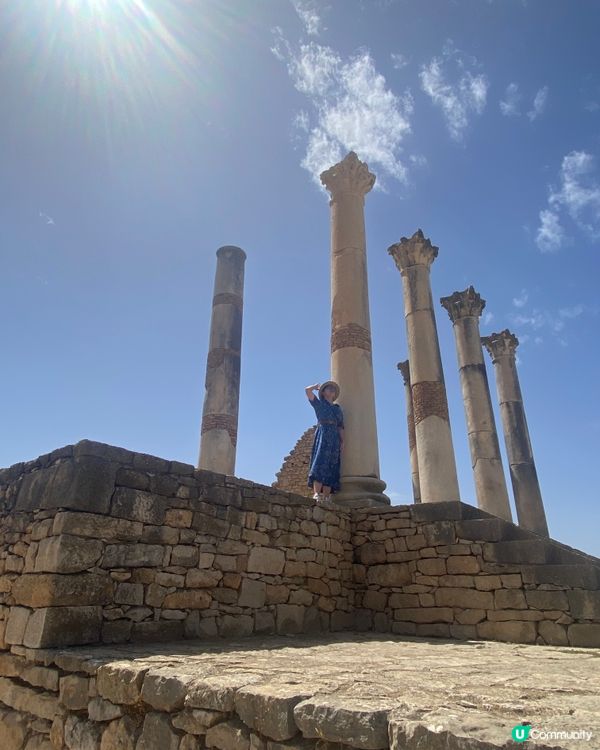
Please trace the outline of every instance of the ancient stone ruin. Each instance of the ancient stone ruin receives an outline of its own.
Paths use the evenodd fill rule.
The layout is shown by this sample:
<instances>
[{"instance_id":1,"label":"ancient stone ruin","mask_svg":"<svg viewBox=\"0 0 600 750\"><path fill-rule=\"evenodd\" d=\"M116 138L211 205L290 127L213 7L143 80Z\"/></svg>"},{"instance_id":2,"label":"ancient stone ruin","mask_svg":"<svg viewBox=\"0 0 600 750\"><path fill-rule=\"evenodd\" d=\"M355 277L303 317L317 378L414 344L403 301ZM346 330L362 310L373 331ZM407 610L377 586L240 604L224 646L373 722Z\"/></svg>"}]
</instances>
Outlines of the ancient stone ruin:
<instances>
[{"instance_id":1,"label":"ancient stone ruin","mask_svg":"<svg viewBox=\"0 0 600 750\"><path fill-rule=\"evenodd\" d=\"M484 302L472 287L442 300L454 326L479 507L460 502L429 275L437 250L420 231L389 248L402 277L410 359L399 366L405 383L414 504L390 506L379 472L372 380L362 199L374 180L354 154L323 175L332 197L334 292L331 371L345 392L350 449L343 465L344 487L339 499L319 505L303 495L312 433L309 428L285 462L277 479L295 492L234 477L239 390L244 253L236 247L220 249L211 327L199 467L85 440L0 471L0 740L7 750L334 750L404 750L512 747L511 727L537 716L556 718L565 731L586 728L600 736L597 702L600 677L584 649L600 647L600 560L549 538L515 366L515 337L507 331L482 339L493 359L519 525L511 521L478 325ZM355 391L346 372L353 367L363 385ZM574 744L554 741L544 747L571 748Z\"/></svg>"}]
</instances>

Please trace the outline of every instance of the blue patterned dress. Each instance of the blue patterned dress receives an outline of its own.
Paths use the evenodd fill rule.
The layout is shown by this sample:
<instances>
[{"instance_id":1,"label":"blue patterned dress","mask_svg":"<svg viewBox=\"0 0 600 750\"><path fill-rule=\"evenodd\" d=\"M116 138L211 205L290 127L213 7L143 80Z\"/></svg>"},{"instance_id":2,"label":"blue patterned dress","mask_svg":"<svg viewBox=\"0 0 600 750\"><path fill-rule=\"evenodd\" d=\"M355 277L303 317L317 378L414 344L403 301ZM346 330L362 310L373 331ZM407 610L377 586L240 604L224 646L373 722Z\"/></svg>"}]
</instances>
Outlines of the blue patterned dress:
<instances>
[{"instance_id":1,"label":"blue patterned dress","mask_svg":"<svg viewBox=\"0 0 600 750\"><path fill-rule=\"evenodd\" d=\"M340 442L339 429L344 427L343 411L339 405L328 402L325 398L321 399L317 397L309 401L314 408L319 422L315 434L309 469L308 486L313 488L313 482L317 481L331 488L332 492L340 491Z\"/></svg>"}]
</instances>

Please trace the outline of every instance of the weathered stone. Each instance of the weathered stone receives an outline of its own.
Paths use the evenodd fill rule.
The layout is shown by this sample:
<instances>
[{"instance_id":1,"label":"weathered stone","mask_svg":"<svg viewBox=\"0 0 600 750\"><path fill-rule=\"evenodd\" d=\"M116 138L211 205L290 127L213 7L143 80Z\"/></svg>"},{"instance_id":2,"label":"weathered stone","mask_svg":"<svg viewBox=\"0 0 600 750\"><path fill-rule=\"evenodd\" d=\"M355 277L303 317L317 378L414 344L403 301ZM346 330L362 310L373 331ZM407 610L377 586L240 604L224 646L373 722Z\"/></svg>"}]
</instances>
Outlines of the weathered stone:
<instances>
[{"instance_id":1,"label":"weathered stone","mask_svg":"<svg viewBox=\"0 0 600 750\"><path fill-rule=\"evenodd\" d=\"M544 639L545 643L551 645L564 646L569 645L566 626L548 621L543 621L539 623L538 628L539 635Z\"/></svg>"},{"instance_id":2,"label":"weathered stone","mask_svg":"<svg viewBox=\"0 0 600 750\"><path fill-rule=\"evenodd\" d=\"M448 574L474 574L480 571L480 567L477 558L473 556L451 556L446 559L447 570Z\"/></svg>"},{"instance_id":3,"label":"weathered stone","mask_svg":"<svg viewBox=\"0 0 600 750\"><path fill-rule=\"evenodd\" d=\"M249 750L250 733L247 727L240 721L236 719L233 719L219 723L208 729L205 738L205 743L208 748L217 748L217 750Z\"/></svg>"},{"instance_id":4,"label":"weathered stone","mask_svg":"<svg viewBox=\"0 0 600 750\"><path fill-rule=\"evenodd\" d=\"M190 734L202 735L206 734L207 730L224 719L229 715L220 711L215 711L203 709L194 709L188 708L175 715L172 719L173 726Z\"/></svg>"},{"instance_id":5,"label":"weathered stone","mask_svg":"<svg viewBox=\"0 0 600 750\"><path fill-rule=\"evenodd\" d=\"M223 577L223 573L221 571L200 569L192 569L186 572L185 584L186 588L211 588L216 586Z\"/></svg>"},{"instance_id":6,"label":"weathered stone","mask_svg":"<svg viewBox=\"0 0 600 750\"><path fill-rule=\"evenodd\" d=\"M570 646L577 646L597 648L600 647L600 623L595 623L583 624L575 623L568 627L568 637Z\"/></svg>"},{"instance_id":7,"label":"weathered stone","mask_svg":"<svg viewBox=\"0 0 600 750\"><path fill-rule=\"evenodd\" d=\"M545 565L523 566L521 570L522 579L524 583L545 584L554 584L566 588L580 588L592 590L600 589L600 570L590 565L554 565L549 564Z\"/></svg>"},{"instance_id":8,"label":"weathered stone","mask_svg":"<svg viewBox=\"0 0 600 750\"><path fill-rule=\"evenodd\" d=\"M173 730L168 716L163 714L151 712L146 714L142 730L136 746L136 750L170 750L178 750L180 738Z\"/></svg>"},{"instance_id":9,"label":"weathered stone","mask_svg":"<svg viewBox=\"0 0 600 750\"><path fill-rule=\"evenodd\" d=\"M389 606L394 609L398 608L415 607L419 607L419 598L417 594L392 593L389 598Z\"/></svg>"},{"instance_id":10,"label":"weathered stone","mask_svg":"<svg viewBox=\"0 0 600 750\"><path fill-rule=\"evenodd\" d=\"M238 601L238 605L244 607L259 608L264 606L266 599L266 585L263 581L246 578L244 578L242 582Z\"/></svg>"},{"instance_id":11,"label":"weathered stone","mask_svg":"<svg viewBox=\"0 0 600 750\"><path fill-rule=\"evenodd\" d=\"M367 571L367 580L369 584L374 584L382 586L401 586L411 582L411 575L408 563L391 563L389 564L370 566Z\"/></svg>"},{"instance_id":12,"label":"weathered stone","mask_svg":"<svg viewBox=\"0 0 600 750\"><path fill-rule=\"evenodd\" d=\"M251 635L253 631L254 623L253 618L248 615L224 615L219 618L218 631L220 636L226 638L232 638L245 637Z\"/></svg>"},{"instance_id":13,"label":"weathered stone","mask_svg":"<svg viewBox=\"0 0 600 750\"><path fill-rule=\"evenodd\" d=\"M102 553L103 545L101 541L89 539L84 541L79 537L67 534L61 534L57 536L47 537L39 542L35 563L35 572L75 573L86 570L94 565L99 560Z\"/></svg>"},{"instance_id":14,"label":"weathered stone","mask_svg":"<svg viewBox=\"0 0 600 750\"><path fill-rule=\"evenodd\" d=\"M283 551L275 548L259 547L253 547L250 551L248 562L248 572L252 572L261 573L269 575L278 575L282 573L285 563L285 556Z\"/></svg>"},{"instance_id":15,"label":"weathered stone","mask_svg":"<svg viewBox=\"0 0 600 750\"><path fill-rule=\"evenodd\" d=\"M496 609L527 609L527 604L525 597L524 592L518 589L500 589L495 591L494 596L494 605Z\"/></svg>"},{"instance_id":16,"label":"weathered stone","mask_svg":"<svg viewBox=\"0 0 600 750\"><path fill-rule=\"evenodd\" d=\"M19 676L21 680L33 686L42 688L48 691L57 692L59 688L59 674L58 670L37 665L28 664L20 669Z\"/></svg>"},{"instance_id":17,"label":"weathered stone","mask_svg":"<svg viewBox=\"0 0 600 750\"><path fill-rule=\"evenodd\" d=\"M479 638L519 643L535 643L537 634L536 626L534 622L507 621L503 622L491 622L485 621L476 625Z\"/></svg>"},{"instance_id":18,"label":"weathered stone","mask_svg":"<svg viewBox=\"0 0 600 750\"><path fill-rule=\"evenodd\" d=\"M6 713L0 717L0 745L7 750L16 749L23 747L28 730L28 721L25 714L14 711Z\"/></svg>"},{"instance_id":19,"label":"weathered stone","mask_svg":"<svg viewBox=\"0 0 600 750\"><path fill-rule=\"evenodd\" d=\"M59 695L60 704L70 711L80 711L87 708L88 704L88 700L89 678L77 675L67 675L60 678Z\"/></svg>"},{"instance_id":20,"label":"weathered stone","mask_svg":"<svg viewBox=\"0 0 600 750\"><path fill-rule=\"evenodd\" d=\"M106 665L100 666L97 673L97 688L99 695L114 704L134 705L140 700L143 681L148 668L137 667L128 662L123 662L116 662Z\"/></svg>"},{"instance_id":21,"label":"weathered stone","mask_svg":"<svg viewBox=\"0 0 600 750\"><path fill-rule=\"evenodd\" d=\"M330 742L338 742L366 750L377 750L388 747L388 709L381 707L382 700L376 707L376 702L357 698L342 700L333 695L311 698L296 704L294 711L295 721L305 737L325 739Z\"/></svg>"},{"instance_id":22,"label":"weathered stone","mask_svg":"<svg viewBox=\"0 0 600 750\"><path fill-rule=\"evenodd\" d=\"M430 558L417 561L417 568L422 574L432 576L446 574L446 561L441 558Z\"/></svg>"},{"instance_id":23,"label":"weathered stone","mask_svg":"<svg viewBox=\"0 0 600 750\"><path fill-rule=\"evenodd\" d=\"M144 678L141 694L142 700L158 711L172 712L182 708L189 684L193 680L190 676L185 674L181 669L165 668L151 669Z\"/></svg>"},{"instance_id":24,"label":"weathered stone","mask_svg":"<svg viewBox=\"0 0 600 750\"><path fill-rule=\"evenodd\" d=\"M22 607L14 606L11 607L5 632L4 639L7 644L13 644L22 645L27 625L32 610Z\"/></svg>"},{"instance_id":25,"label":"weathered stone","mask_svg":"<svg viewBox=\"0 0 600 750\"><path fill-rule=\"evenodd\" d=\"M371 543L367 542L359 547L358 552L360 562L365 565L369 565L381 563L385 563L387 555L384 544L378 543Z\"/></svg>"},{"instance_id":26,"label":"weathered stone","mask_svg":"<svg viewBox=\"0 0 600 750\"><path fill-rule=\"evenodd\" d=\"M117 487L112 498L110 513L114 516L140 522L147 524L160 525L164 523L166 508L166 501L163 496L136 489L124 487Z\"/></svg>"},{"instance_id":27,"label":"weathered stone","mask_svg":"<svg viewBox=\"0 0 600 750\"><path fill-rule=\"evenodd\" d=\"M235 708L240 718L251 728L272 739L279 741L290 739L299 732L294 717L294 707L301 701L309 697L312 693L302 690L301 686L275 682L266 685L250 686L239 690L235 697Z\"/></svg>"},{"instance_id":28,"label":"weathered stone","mask_svg":"<svg viewBox=\"0 0 600 750\"><path fill-rule=\"evenodd\" d=\"M46 720L52 721L59 709L57 696L41 693L32 688L20 685L7 678L0 677L0 702L11 708L24 713L28 713Z\"/></svg>"},{"instance_id":29,"label":"weathered stone","mask_svg":"<svg viewBox=\"0 0 600 750\"><path fill-rule=\"evenodd\" d=\"M100 722L112 721L122 716L123 712L122 708L100 697L96 696L89 701L88 706L88 715L91 721Z\"/></svg>"},{"instance_id":30,"label":"weathered stone","mask_svg":"<svg viewBox=\"0 0 600 750\"><path fill-rule=\"evenodd\" d=\"M130 716L124 716L122 718L112 721L105 730L102 736L100 750L136 750L136 744L140 731L140 727L134 718Z\"/></svg>"},{"instance_id":31,"label":"weathered stone","mask_svg":"<svg viewBox=\"0 0 600 750\"><path fill-rule=\"evenodd\" d=\"M396 609L394 612L394 619L417 623L434 623L445 622L449 623L454 621L453 609L447 607L421 607L417 608Z\"/></svg>"},{"instance_id":32,"label":"weathered stone","mask_svg":"<svg viewBox=\"0 0 600 750\"><path fill-rule=\"evenodd\" d=\"M205 609L211 606L212 599L211 594L203 590L190 590L192 591L181 590L167 595L164 599L163 604L163 608L168 609Z\"/></svg>"},{"instance_id":33,"label":"weathered stone","mask_svg":"<svg viewBox=\"0 0 600 750\"><path fill-rule=\"evenodd\" d=\"M257 682L261 679L260 675L249 672L240 672L212 676L201 679L191 685L188 691L185 701L186 708L199 708L222 712L229 712L234 710L235 704L235 694L239 689Z\"/></svg>"},{"instance_id":34,"label":"weathered stone","mask_svg":"<svg viewBox=\"0 0 600 750\"><path fill-rule=\"evenodd\" d=\"M278 634L297 634L303 632L305 608L299 605L283 604L278 604L276 611L276 626Z\"/></svg>"},{"instance_id":35,"label":"weathered stone","mask_svg":"<svg viewBox=\"0 0 600 750\"><path fill-rule=\"evenodd\" d=\"M48 648L95 643L100 640L102 621L102 611L100 607L90 606L63 606L35 609L28 620L22 644L30 648Z\"/></svg>"},{"instance_id":36,"label":"weathered stone","mask_svg":"<svg viewBox=\"0 0 600 750\"><path fill-rule=\"evenodd\" d=\"M131 639L133 641L161 642L176 641L183 638L184 630L184 624L180 621L174 621L160 620L158 621L150 621L137 623L133 625Z\"/></svg>"},{"instance_id":37,"label":"weathered stone","mask_svg":"<svg viewBox=\"0 0 600 750\"><path fill-rule=\"evenodd\" d=\"M492 593L488 592L478 591L473 589L441 588L435 592L436 605L440 606L459 607L481 609L491 609L494 605L494 598Z\"/></svg>"},{"instance_id":38,"label":"weathered stone","mask_svg":"<svg viewBox=\"0 0 600 750\"><path fill-rule=\"evenodd\" d=\"M542 610L567 610L569 606L567 595L564 591L550 591L536 589L532 590L527 590L525 594L528 606Z\"/></svg>"},{"instance_id":39,"label":"weathered stone","mask_svg":"<svg viewBox=\"0 0 600 750\"><path fill-rule=\"evenodd\" d=\"M46 607L56 605L66 606L75 605L108 604L112 597L112 583L109 577L90 573L72 575L48 574L30 574L20 576L13 585L12 593L16 603L34 608Z\"/></svg>"},{"instance_id":40,"label":"weathered stone","mask_svg":"<svg viewBox=\"0 0 600 750\"><path fill-rule=\"evenodd\" d=\"M82 719L74 715L69 715L66 720L64 731L64 739L66 747L70 750L99 750L101 739L102 727L93 722Z\"/></svg>"},{"instance_id":41,"label":"weathered stone","mask_svg":"<svg viewBox=\"0 0 600 750\"><path fill-rule=\"evenodd\" d=\"M600 591L587 591L578 589L567 592L570 608L570 614L575 618L579 619L600 620Z\"/></svg>"},{"instance_id":42,"label":"weathered stone","mask_svg":"<svg viewBox=\"0 0 600 750\"><path fill-rule=\"evenodd\" d=\"M455 616L457 623L465 625L473 625L483 621L486 617L486 611L482 609L464 609L457 612Z\"/></svg>"},{"instance_id":43,"label":"weathered stone","mask_svg":"<svg viewBox=\"0 0 600 750\"><path fill-rule=\"evenodd\" d=\"M101 567L106 568L131 567L154 567L162 565L163 561L164 551L163 547L159 545L139 544L126 544L124 545L107 545L101 563Z\"/></svg>"},{"instance_id":44,"label":"weathered stone","mask_svg":"<svg viewBox=\"0 0 600 750\"><path fill-rule=\"evenodd\" d=\"M119 518L91 513L85 513L62 511L56 514L53 522L52 535L67 534L98 539L108 542L138 540L143 528L141 523Z\"/></svg>"},{"instance_id":45,"label":"weathered stone","mask_svg":"<svg viewBox=\"0 0 600 750\"><path fill-rule=\"evenodd\" d=\"M136 584L123 582L118 584L116 587L114 597L114 602L117 604L142 605L144 597L144 588L142 584Z\"/></svg>"},{"instance_id":46,"label":"weathered stone","mask_svg":"<svg viewBox=\"0 0 600 750\"><path fill-rule=\"evenodd\" d=\"M171 565L175 566L190 567L197 565L199 556L199 551L197 547L188 545L177 545L172 549L171 560Z\"/></svg>"}]
</instances>

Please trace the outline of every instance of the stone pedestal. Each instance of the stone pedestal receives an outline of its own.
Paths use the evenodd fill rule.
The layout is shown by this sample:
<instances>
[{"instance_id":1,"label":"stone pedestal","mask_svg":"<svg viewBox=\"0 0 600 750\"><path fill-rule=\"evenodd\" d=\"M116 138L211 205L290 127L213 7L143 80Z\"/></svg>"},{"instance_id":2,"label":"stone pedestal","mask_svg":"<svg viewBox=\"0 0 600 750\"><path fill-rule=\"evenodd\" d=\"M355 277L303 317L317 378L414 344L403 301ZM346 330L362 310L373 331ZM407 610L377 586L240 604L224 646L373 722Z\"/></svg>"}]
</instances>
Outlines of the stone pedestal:
<instances>
[{"instance_id":1,"label":"stone pedestal","mask_svg":"<svg viewBox=\"0 0 600 750\"><path fill-rule=\"evenodd\" d=\"M374 185L375 177L352 151L344 160L322 173L321 180L331 196L331 376L340 386L339 402L344 412L345 422L345 444L341 465L341 491L336 496L336 501L348 505L389 504L389 498L383 494L385 484L380 477L372 360L364 215L364 196Z\"/></svg>"},{"instance_id":2,"label":"stone pedestal","mask_svg":"<svg viewBox=\"0 0 600 750\"><path fill-rule=\"evenodd\" d=\"M460 499L445 387L430 285L430 267L438 252L438 248L432 245L420 229L410 239L405 237L388 249L401 273L402 279L409 354L411 388L413 402L421 497L422 503L446 501L456 501Z\"/></svg>"},{"instance_id":3,"label":"stone pedestal","mask_svg":"<svg viewBox=\"0 0 600 750\"><path fill-rule=\"evenodd\" d=\"M397 366L403 377L405 389L408 437L412 483L413 497L415 503L421 503L418 461L416 446L414 415L410 378L409 361L399 362Z\"/></svg>"},{"instance_id":4,"label":"stone pedestal","mask_svg":"<svg viewBox=\"0 0 600 750\"><path fill-rule=\"evenodd\" d=\"M207 364L199 462L197 467L233 476L235 469L239 395L244 273L246 255L241 248L233 246L223 246L217 252L217 266L215 278L209 349Z\"/></svg>"},{"instance_id":5,"label":"stone pedestal","mask_svg":"<svg viewBox=\"0 0 600 750\"><path fill-rule=\"evenodd\" d=\"M468 437L478 506L484 510L508 521L512 521L509 498L504 474L480 336L479 319L485 306L485 301L471 286L463 292L456 292L440 300L453 323L462 392L465 409Z\"/></svg>"},{"instance_id":6,"label":"stone pedestal","mask_svg":"<svg viewBox=\"0 0 600 750\"><path fill-rule=\"evenodd\" d=\"M548 536L548 528L527 425L516 366L515 353L518 342L517 337L506 329L499 333L494 333L481 339L492 359L495 369L497 390L513 489L519 525L542 536Z\"/></svg>"}]
</instances>

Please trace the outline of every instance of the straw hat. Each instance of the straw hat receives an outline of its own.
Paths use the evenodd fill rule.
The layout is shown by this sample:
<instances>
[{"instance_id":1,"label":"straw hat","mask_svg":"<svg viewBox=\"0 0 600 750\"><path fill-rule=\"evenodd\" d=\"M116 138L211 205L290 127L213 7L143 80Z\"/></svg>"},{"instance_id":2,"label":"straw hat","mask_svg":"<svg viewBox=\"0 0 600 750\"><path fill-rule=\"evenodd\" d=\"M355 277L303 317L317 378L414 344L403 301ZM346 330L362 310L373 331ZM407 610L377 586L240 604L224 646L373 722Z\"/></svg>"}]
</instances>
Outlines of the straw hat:
<instances>
[{"instance_id":1,"label":"straw hat","mask_svg":"<svg viewBox=\"0 0 600 750\"><path fill-rule=\"evenodd\" d=\"M335 395L333 400L335 401L339 397L340 391L340 387L335 381L329 380L322 383L319 388L319 398L321 398L323 390L328 386L332 386L335 390Z\"/></svg>"}]
</instances>

